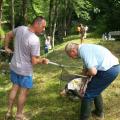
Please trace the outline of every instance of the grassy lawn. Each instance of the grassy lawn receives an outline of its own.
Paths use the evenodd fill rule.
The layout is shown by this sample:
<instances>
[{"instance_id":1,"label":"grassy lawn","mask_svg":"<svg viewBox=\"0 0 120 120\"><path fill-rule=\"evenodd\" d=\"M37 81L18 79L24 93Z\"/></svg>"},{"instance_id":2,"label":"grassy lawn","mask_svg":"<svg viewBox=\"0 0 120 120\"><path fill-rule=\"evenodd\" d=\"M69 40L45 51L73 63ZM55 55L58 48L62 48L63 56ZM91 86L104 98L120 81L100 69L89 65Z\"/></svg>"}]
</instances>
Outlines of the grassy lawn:
<instances>
[{"instance_id":1,"label":"grassy lawn","mask_svg":"<svg viewBox=\"0 0 120 120\"><path fill-rule=\"evenodd\" d=\"M79 120L80 110L80 100L76 101L72 101L69 99L64 97L60 97L59 93L62 88L64 88L64 86L67 81L64 80L60 80L61 76L61 68L51 65L36 65L34 68L34 86L29 95L25 108L25 113L28 117L29 115L30 120ZM105 120L120 120L120 74L114 82L113 82L111 86L106 89L103 93L104 102L105 114ZM54 51L49 53L47 57L52 61L55 62L71 66L77 66L82 67L82 62L78 60L73 61L73 60L68 58L65 53L64 51L64 47L66 43L70 41L79 43L79 41L78 36L72 36L67 39L65 39L65 42L61 44L56 46ZM8 91L10 90L11 84L9 80L9 74L5 74L5 75L0 74L0 120L3 120L3 117L7 109L7 105ZM103 45L110 49L119 59L120 61L120 41L103 41L97 38L90 38L85 40L85 43L94 43ZM80 73L81 69L70 67L72 68L67 68L65 69L71 73ZM16 107L14 107L14 114L16 111ZM93 118L90 119L93 120Z\"/></svg>"}]
</instances>

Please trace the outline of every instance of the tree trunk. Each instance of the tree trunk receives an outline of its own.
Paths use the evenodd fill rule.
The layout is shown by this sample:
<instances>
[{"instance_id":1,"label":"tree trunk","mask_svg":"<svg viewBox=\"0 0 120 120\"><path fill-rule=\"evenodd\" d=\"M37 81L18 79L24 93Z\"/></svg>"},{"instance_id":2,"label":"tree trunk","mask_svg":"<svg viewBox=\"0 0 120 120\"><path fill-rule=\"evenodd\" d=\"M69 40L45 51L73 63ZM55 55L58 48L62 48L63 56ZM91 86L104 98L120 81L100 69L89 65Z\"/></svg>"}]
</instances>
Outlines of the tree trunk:
<instances>
[{"instance_id":1,"label":"tree trunk","mask_svg":"<svg viewBox=\"0 0 120 120\"><path fill-rule=\"evenodd\" d=\"M0 28L1 28L2 16L2 8L3 0L0 0Z\"/></svg>"},{"instance_id":2,"label":"tree trunk","mask_svg":"<svg viewBox=\"0 0 120 120\"><path fill-rule=\"evenodd\" d=\"M66 25L67 13L66 14L67 10L67 4L68 4L67 0L63 1L65 2L64 15L63 20L64 18L64 24L63 22L64 30L64 36L68 35L67 34L66 30L67 28L66 29L67 26Z\"/></svg>"},{"instance_id":3,"label":"tree trunk","mask_svg":"<svg viewBox=\"0 0 120 120\"><path fill-rule=\"evenodd\" d=\"M14 29L15 25L15 20L14 22L15 18L14 20L14 13L15 15L14 10L14 0L11 0L11 12L12 16L11 21L12 31Z\"/></svg>"},{"instance_id":4,"label":"tree trunk","mask_svg":"<svg viewBox=\"0 0 120 120\"><path fill-rule=\"evenodd\" d=\"M72 18L73 11L72 7L73 9L73 6L71 2L71 1L68 2L67 11L66 12L68 16L67 15L66 22L66 28L67 34L69 32Z\"/></svg>"},{"instance_id":5,"label":"tree trunk","mask_svg":"<svg viewBox=\"0 0 120 120\"><path fill-rule=\"evenodd\" d=\"M48 25L49 31L48 29L50 36L52 33L52 16L53 4L54 0L50 0L49 13L49 21Z\"/></svg>"},{"instance_id":6,"label":"tree trunk","mask_svg":"<svg viewBox=\"0 0 120 120\"><path fill-rule=\"evenodd\" d=\"M53 43L53 47L54 49L54 45L55 37L56 27L58 15L59 4L59 0L56 0L54 6L55 7L54 10L53 23L52 27L53 25L52 36L53 40L52 45Z\"/></svg>"},{"instance_id":7,"label":"tree trunk","mask_svg":"<svg viewBox=\"0 0 120 120\"><path fill-rule=\"evenodd\" d=\"M22 5L23 3L22 8L23 6L22 11L23 23L26 24L28 23L27 14L27 0L22 0Z\"/></svg>"}]
</instances>

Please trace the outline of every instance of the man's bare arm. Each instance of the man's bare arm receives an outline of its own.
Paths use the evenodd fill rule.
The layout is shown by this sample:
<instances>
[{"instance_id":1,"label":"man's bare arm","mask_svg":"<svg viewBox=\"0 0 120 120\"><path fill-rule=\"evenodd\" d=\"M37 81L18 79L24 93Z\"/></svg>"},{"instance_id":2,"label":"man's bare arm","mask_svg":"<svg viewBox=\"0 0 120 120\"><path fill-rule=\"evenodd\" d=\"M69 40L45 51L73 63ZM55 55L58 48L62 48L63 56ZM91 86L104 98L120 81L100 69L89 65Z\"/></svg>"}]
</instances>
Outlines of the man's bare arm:
<instances>
[{"instance_id":1,"label":"man's bare arm","mask_svg":"<svg viewBox=\"0 0 120 120\"><path fill-rule=\"evenodd\" d=\"M12 53L12 51L13 50L9 49L9 44L12 39L13 41L14 35L12 31L11 31L7 33L5 37L5 51L8 53Z\"/></svg>"},{"instance_id":2,"label":"man's bare arm","mask_svg":"<svg viewBox=\"0 0 120 120\"><path fill-rule=\"evenodd\" d=\"M32 56L32 63L33 65L38 64L48 64L49 60L45 58L42 58L38 56Z\"/></svg>"},{"instance_id":3,"label":"man's bare arm","mask_svg":"<svg viewBox=\"0 0 120 120\"><path fill-rule=\"evenodd\" d=\"M95 76L97 73L97 69L94 67L93 67L89 69L83 69L83 74L87 76Z\"/></svg>"}]
</instances>

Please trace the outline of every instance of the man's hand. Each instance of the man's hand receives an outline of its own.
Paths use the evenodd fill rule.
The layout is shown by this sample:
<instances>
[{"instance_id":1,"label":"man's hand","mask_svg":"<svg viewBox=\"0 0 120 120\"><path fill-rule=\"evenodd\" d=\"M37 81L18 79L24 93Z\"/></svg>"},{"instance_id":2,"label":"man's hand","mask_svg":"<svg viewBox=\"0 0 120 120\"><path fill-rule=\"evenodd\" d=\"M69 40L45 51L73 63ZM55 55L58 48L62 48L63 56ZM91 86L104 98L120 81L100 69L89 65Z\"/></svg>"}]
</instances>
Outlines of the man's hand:
<instances>
[{"instance_id":1,"label":"man's hand","mask_svg":"<svg viewBox=\"0 0 120 120\"><path fill-rule=\"evenodd\" d=\"M88 77L89 76L95 76L97 73L97 69L95 67L91 67L93 68L88 69L86 73Z\"/></svg>"},{"instance_id":2,"label":"man's hand","mask_svg":"<svg viewBox=\"0 0 120 120\"><path fill-rule=\"evenodd\" d=\"M49 62L49 60L45 58L42 58L42 64L48 64Z\"/></svg>"},{"instance_id":3,"label":"man's hand","mask_svg":"<svg viewBox=\"0 0 120 120\"><path fill-rule=\"evenodd\" d=\"M82 74L86 75L87 76L95 76L97 73L97 69L94 67L93 67L89 69L84 69L82 70Z\"/></svg>"},{"instance_id":4,"label":"man's hand","mask_svg":"<svg viewBox=\"0 0 120 120\"><path fill-rule=\"evenodd\" d=\"M32 56L32 63L33 65L38 64L48 64L49 60L45 58L41 58L40 56Z\"/></svg>"},{"instance_id":5,"label":"man's hand","mask_svg":"<svg viewBox=\"0 0 120 120\"><path fill-rule=\"evenodd\" d=\"M9 54L13 53L12 50L6 47L5 48L5 52Z\"/></svg>"},{"instance_id":6,"label":"man's hand","mask_svg":"<svg viewBox=\"0 0 120 120\"><path fill-rule=\"evenodd\" d=\"M8 48L10 47L8 47L11 40L13 40L14 36L13 32L11 31L7 33L5 37L5 41L4 39L5 43L5 52L9 54L13 53L11 49Z\"/></svg>"}]
</instances>

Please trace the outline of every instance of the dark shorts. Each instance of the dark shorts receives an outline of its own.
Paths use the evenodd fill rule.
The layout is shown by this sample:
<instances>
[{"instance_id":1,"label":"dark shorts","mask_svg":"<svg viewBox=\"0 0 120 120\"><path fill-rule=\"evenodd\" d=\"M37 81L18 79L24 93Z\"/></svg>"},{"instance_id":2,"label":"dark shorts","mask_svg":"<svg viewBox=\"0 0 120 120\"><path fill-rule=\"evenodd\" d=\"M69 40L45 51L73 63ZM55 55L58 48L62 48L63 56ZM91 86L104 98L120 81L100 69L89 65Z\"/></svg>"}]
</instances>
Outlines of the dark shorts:
<instances>
[{"instance_id":1,"label":"dark shorts","mask_svg":"<svg viewBox=\"0 0 120 120\"><path fill-rule=\"evenodd\" d=\"M18 85L23 88L32 88L33 84L32 80L32 76L26 76L20 75L11 70L10 73L10 78L12 83Z\"/></svg>"},{"instance_id":2,"label":"dark shorts","mask_svg":"<svg viewBox=\"0 0 120 120\"><path fill-rule=\"evenodd\" d=\"M97 75L96 74L88 84L88 86L86 90L86 92L84 98L84 99L91 100L92 100L97 96L106 88L113 82L111 81L114 81L116 77L117 77L120 72L120 65L115 65L117 66L114 66L108 70L106 71L99 71L98 70Z\"/></svg>"}]
</instances>

